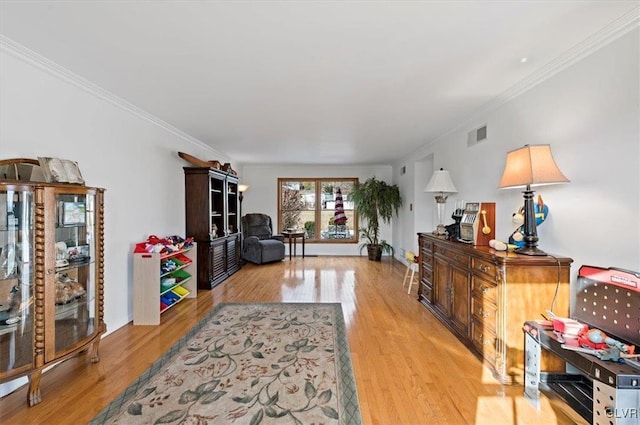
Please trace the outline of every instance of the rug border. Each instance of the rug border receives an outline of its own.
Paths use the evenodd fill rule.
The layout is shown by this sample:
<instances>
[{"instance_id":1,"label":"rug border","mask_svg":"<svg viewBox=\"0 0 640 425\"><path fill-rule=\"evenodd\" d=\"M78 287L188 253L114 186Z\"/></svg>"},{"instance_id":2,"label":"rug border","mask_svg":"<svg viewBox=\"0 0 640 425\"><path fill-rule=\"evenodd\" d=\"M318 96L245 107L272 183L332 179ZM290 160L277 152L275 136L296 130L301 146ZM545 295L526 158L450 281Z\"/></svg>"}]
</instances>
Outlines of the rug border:
<instances>
[{"instance_id":1,"label":"rug border","mask_svg":"<svg viewBox=\"0 0 640 425\"><path fill-rule=\"evenodd\" d=\"M345 321L341 303L293 302L237 303L224 302L216 305L205 316L174 344L133 382L112 401L106 406L90 421L88 425L101 425L120 412L123 405L129 403L138 392L139 388L144 385L167 363L171 362L190 338L196 334L218 311L227 306L239 305L250 306L264 306L285 304L289 306L327 305L334 307L335 327L336 366L341 379L339 381L340 401L342 412L347 414L344 422L341 414L340 425L360 425L362 421L360 413L359 401L347 338Z\"/></svg>"}]
</instances>

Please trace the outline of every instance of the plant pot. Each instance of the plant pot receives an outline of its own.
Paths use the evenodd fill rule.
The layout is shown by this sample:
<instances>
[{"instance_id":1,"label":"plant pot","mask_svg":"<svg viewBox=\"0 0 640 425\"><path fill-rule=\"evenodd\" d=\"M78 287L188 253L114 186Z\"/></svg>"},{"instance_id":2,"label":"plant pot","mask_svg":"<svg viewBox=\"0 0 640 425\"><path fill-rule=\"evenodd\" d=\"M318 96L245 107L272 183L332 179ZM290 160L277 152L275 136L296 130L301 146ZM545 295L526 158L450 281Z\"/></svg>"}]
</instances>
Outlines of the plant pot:
<instances>
[{"instance_id":1,"label":"plant pot","mask_svg":"<svg viewBox=\"0 0 640 425\"><path fill-rule=\"evenodd\" d=\"M368 257L369 260L374 261L381 261L382 249L383 248L379 245L375 245L369 244L371 245L367 245Z\"/></svg>"}]
</instances>

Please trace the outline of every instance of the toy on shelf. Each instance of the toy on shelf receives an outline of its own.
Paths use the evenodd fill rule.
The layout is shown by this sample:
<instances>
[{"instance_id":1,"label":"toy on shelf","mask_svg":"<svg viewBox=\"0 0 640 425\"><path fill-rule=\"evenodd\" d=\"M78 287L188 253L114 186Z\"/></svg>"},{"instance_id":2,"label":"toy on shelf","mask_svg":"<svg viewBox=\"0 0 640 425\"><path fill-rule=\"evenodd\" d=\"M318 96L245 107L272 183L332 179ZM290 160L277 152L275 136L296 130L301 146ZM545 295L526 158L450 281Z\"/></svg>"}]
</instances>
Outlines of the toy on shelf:
<instances>
[{"instance_id":1,"label":"toy on shelf","mask_svg":"<svg viewBox=\"0 0 640 425\"><path fill-rule=\"evenodd\" d=\"M182 250L191 247L193 244L193 238L189 238L185 239L179 236L168 236L164 238L159 238L155 235L150 235L146 242L137 243L133 253L156 253L165 254Z\"/></svg>"},{"instance_id":2,"label":"toy on shelf","mask_svg":"<svg viewBox=\"0 0 640 425\"><path fill-rule=\"evenodd\" d=\"M604 332L598 329L592 328L580 333L578 340L579 344L584 347L588 347L596 349L606 349L612 347L618 349L621 353L634 354L635 350L635 346L623 343L607 336Z\"/></svg>"},{"instance_id":3,"label":"toy on shelf","mask_svg":"<svg viewBox=\"0 0 640 425\"><path fill-rule=\"evenodd\" d=\"M602 330L594 328L589 329L587 325L576 321L572 319L554 318L554 333L556 333L563 349L580 352L593 355L601 360L621 362L625 359L638 358L640 354L635 354L636 346L627 344L607 336Z\"/></svg>"},{"instance_id":4,"label":"toy on shelf","mask_svg":"<svg viewBox=\"0 0 640 425\"><path fill-rule=\"evenodd\" d=\"M560 338L565 339L578 339L580 334L588 330L588 325L579 322L573 319L553 316L552 321L554 333Z\"/></svg>"}]
</instances>

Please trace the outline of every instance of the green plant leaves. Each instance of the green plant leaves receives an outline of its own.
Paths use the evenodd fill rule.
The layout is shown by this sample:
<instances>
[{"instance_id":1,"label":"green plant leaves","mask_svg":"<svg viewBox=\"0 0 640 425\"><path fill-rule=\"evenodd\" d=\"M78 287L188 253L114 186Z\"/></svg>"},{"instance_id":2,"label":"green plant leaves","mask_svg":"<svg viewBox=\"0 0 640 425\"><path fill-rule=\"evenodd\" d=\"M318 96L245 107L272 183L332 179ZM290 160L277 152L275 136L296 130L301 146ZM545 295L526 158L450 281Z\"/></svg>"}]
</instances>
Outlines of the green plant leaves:
<instances>
[{"instance_id":1,"label":"green plant leaves","mask_svg":"<svg viewBox=\"0 0 640 425\"><path fill-rule=\"evenodd\" d=\"M289 414L290 410L286 409L279 412L272 406L267 406L264 410L267 417L274 418L278 418L283 417Z\"/></svg>"},{"instance_id":2,"label":"green plant leaves","mask_svg":"<svg viewBox=\"0 0 640 425\"><path fill-rule=\"evenodd\" d=\"M310 381L306 381L305 386L305 396L309 399L310 399L314 398L317 392L316 388L315 387Z\"/></svg>"},{"instance_id":3,"label":"green plant leaves","mask_svg":"<svg viewBox=\"0 0 640 425\"><path fill-rule=\"evenodd\" d=\"M207 360L209 358L209 354L205 353L204 354L196 358L195 360L185 361L185 365L195 365L200 364Z\"/></svg>"},{"instance_id":4,"label":"green plant leaves","mask_svg":"<svg viewBox=\"0 0 640 425\"><path fill-rule=\"evenodd\" d=\"M155 424L166 424L174 422L182 418L186 413L186 411L182 410L174 410L161 417L156 420Z\"/></svg>"},{"instance_id":5,"label":"green plant leaves","mask_svg":"<svg viewBox=\"0 0 640 425\"><path fill-rule=\"evenodd\" d=\"M145 389L138 397L140 399L146 398L147 396L151 394L155 391L157 387L155 385L154 387L150 387Z\"/></svg>"},{"instance_id":6,"label":"green plant leaves","mask_svg":"<svg viewBox=\"0 0 640 425\"><path fill-rule=\"evenodd\" d=\"M219 385L220 381L221 380L217 379L212 381L201 384L195 389L196 393L201 394L213 390Z\"/></svg>"},{"instance_id":7,"label":"green plant leaves","mask_svg":"<svg viewBox=\"0 0 640 425\"><path fill-rule=\"evenodd\" d=\"M277 392L270 398L269 398L265 404L265 406L271 406L277 403L279 399L279 392Z\"/></svg>"},{"instance_id":8,"label":"green plant leaves","mask_svg":"<svg viewBox=\"0 0 640 425\"><path fill-rule=\"evenodd\" d=\"M281 357L278 361L280 363L289 362L296 359L296 356L292 354L288 355L285 355Z\"/></svg>"},{"instance_id":9,"label":"green plant leaves","mask_svg":"<svg viewBox=\"0 0 640 425\"><path fill-rule=\"evenodd\" d=\"M325 404L331 400L332 395L332 391L330 389L323 391L318 397L318 403L321 404Z\"/></svg>"},{"instance_id":10,"label":"green plant leaves","mask_svg":"<svg viewBox=\"0 0 640 425\"><path fill-rule=\"evenodd\" d=\"M138 403L139 402L134 402L128 406L127 411L128 414L136 416L138 415L142 415L142 404Z\"/></svg>"},{"instance_id":11,"label":"green plant leaves","mask_svg":"<svg viewBox=\"0 0 640 425\"><path fill-rule=\"evenodd\" d=\"M248 395L240 397L240 396L233 397L232 399L234 402L246 404L251 402L253 398L253 396Z\"/></svg>"},{"instance_id":12,"label":"green plant leaves","mask_svg":"<svg viewBox=\"0 0 640 425\"><path fill-rule=\"evenodd\" d=\"M332 419L339 419L339 415L337 411L334 409L330 407L326 406L321 406L320 408L325 416L326 416Z\"/></svg>"},{"instance_id":13,"label":"green plant leaves","mask_svg":"<svg viewBox=\"0 0 640 425\"><path fill-rule=\"evenodd\" d=\"M250 425L258 425L262 420L264 416L264 412L263 409L260 409L252 418L250 422Z\"/></svg>"},{"instance_id":14,"label":"green plant leaves","mask_svg":"<svg viewBox=\"0 0 640 425\"><path fill-rule=\"evenodd\" d=\"M361 236L368 239L369 243L377 246L378 242L380 221L389 223L393 215L397 215L399 207L403 205L398 185L390 185L372 176L363 183L356 183L352 191L350 192L349 199L353 201L359 216L367 222L367 226L361 230Z\"/></svg>"},{"instance_id":15,"label":"green plant leaves","mask_svg":"<svg viewBox=\"0 0 640 425\"><path fill-rule=\"evenodd\" d=\"M200 398L199 402L202 404L208 404L212 403L216 401L228 393L225 391L213 391L205 394Z\"/></svg>"},{"instance_id":16,"label":"green plant leaves","mask_svg":"<svg viewBox=\"0 0 640 425\"><path fill-rule=\"evenodd\" d=\"M191 390L187 390L180 395L179 402L181 404L188 404L194 402L198 400L200 396L200 394L196 392Z\"/></svg>"}]
</instances>

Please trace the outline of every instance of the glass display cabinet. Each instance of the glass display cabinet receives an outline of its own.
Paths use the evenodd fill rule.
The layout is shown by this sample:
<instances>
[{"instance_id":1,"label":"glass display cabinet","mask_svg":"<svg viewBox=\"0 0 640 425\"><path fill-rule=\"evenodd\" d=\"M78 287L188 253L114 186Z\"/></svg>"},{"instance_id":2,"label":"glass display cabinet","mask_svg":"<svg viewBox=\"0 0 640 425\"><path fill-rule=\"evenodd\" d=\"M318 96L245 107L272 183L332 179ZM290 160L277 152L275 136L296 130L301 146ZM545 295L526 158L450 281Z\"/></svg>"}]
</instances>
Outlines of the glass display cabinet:
<instances>
[{"instance_id":1,"label":"glass display cabinet","mask_svg":"<svg viewBox=\"0 0 640 425\"><path fill-rule=\"evenodd\" d=\"M90 362L97 362L100 337L107 330L103 320L103 282L104 189L74 185L38 183L8 183L0 181L0 383L26 375L29 379L28 403L33 406L41 401L39 382L43 369L88 350Z\"/></svg>"}]
</instances>

